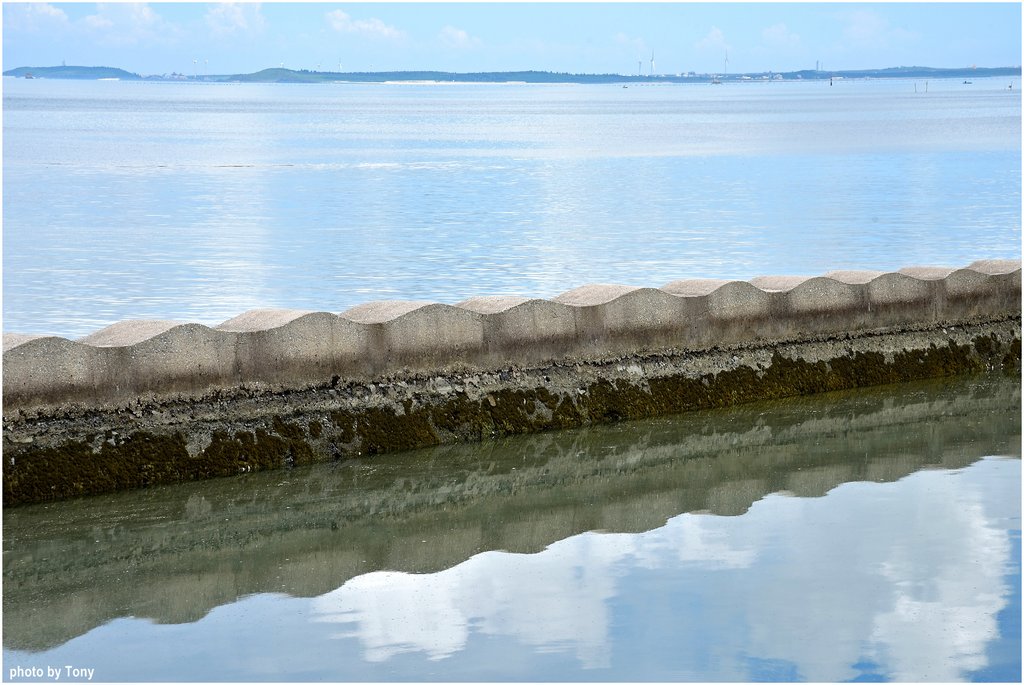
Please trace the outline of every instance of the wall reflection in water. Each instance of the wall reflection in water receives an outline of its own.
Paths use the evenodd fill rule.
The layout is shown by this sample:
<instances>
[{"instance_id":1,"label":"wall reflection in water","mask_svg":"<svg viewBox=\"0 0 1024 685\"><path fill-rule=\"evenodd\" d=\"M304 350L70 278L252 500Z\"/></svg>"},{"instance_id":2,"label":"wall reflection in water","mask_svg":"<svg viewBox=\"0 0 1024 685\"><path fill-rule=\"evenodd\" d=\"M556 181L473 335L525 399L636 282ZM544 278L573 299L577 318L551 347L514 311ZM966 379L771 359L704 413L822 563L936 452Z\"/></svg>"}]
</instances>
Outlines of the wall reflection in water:
<instances>
[{"instance_id":1,"label":"wall reflection in water","mask_svg":"<svg viewBox=\"0 0 1024 685\"><path fill-rule=\"evenodd\" d=\"M4 659L7 666L67 663L96 668L96 679L446 680L1020 680L1020 381L982 378L910 385L707 412L651 421L435 450L7 511L4 520Z\"/></svg>"}]
</instances>

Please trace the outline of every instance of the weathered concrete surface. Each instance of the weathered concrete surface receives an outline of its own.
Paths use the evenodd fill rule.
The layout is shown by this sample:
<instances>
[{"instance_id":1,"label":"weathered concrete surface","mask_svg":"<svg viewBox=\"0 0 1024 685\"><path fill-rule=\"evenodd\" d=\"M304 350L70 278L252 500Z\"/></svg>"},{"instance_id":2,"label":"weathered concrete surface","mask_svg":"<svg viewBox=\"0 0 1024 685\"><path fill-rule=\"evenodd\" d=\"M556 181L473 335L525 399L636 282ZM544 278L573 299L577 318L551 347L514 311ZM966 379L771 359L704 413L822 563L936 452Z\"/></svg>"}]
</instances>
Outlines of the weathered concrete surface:
<instances>
[{"instance_id":1,"label":"weathered concrete surface","mask_svg":"<svg viewBox=\"0 0 1024 685\"><path fill-rule=\"evenodd\" d=\"M245 389L213 394L203 399L141 399L129 408L102 411L93 409L19 410L4 414L4 506L337 459L347 455L370 454L732 405L749 401L998 369L1020 372L1020 318L995 322L925 330L839 336L795 343L735 346L701 351L676 351L528 367L511 366L488 372L473 371L379 377L374 382L346 381L288 393Z\"/></svg>"},{"instance_id":2,"label":"weathered concrete surface","mask_svg":"<svg viewBox=\"0 0 1024 685\"><path fill-rule=\"evenodd\" d=\"M675 281L660 289L607 285L582 286L550 301L515 298L475 298L455 306L409 301L367 303L341 314L256 309L213 328L176 322L120 322L76 342L54 337L4 336L4 505L9 505L333 459L345 454L375 453L728 405L746 401L1002 368L1020 369L1020 262L986 261L964 269L916 268L881 274L842 272L829 277L760 277L753 282Z\"/></svg>"},{"instance_id":3,"label":"weathered concrete surface","mask_svg":"<svg viewBox=\"0 0 1024 685\"><path fill-rule=\"evenodd\" d=\"M895 273L837 272L820 277L764 276L743 282L677 280L659 289L591 283L547 301L516 298L474 298L454 306L420 301L371 302L338 314L282 310L253 310L214 327L170 321L122 321L76 341L14 333L4 336L3 371L3 410L77 405L98 408L127 407L141 397L203 396L211 391L253 387L298 391L333 377L368 380L381 375L468 369L487 370L506 364L541 365L562 360L652 353L662 349L699 350L714 346L807 339L823 335L996 319L1020 313L1020 262L987 259L961 269L942 267L908 267Z\"/></svg>"}]
</instances>

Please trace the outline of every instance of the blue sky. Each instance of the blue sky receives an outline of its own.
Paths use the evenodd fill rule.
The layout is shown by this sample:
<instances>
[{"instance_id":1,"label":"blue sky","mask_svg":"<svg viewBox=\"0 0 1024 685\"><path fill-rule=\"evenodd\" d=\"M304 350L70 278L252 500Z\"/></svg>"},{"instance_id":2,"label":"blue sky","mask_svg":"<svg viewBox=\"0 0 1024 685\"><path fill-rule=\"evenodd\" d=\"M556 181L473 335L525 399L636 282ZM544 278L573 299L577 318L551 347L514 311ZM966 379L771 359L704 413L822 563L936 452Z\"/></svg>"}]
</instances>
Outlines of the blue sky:
<instances>
[{"instance_id":1,"label":"blue sky","mask_svg":"<svg viewBox=\"0 0 1024 685\"><path fill-rule=\"evenodd\" d=\"M940 67L1015 66L1021 64L1021 5L1017 3L512 3L19 3L3 2L3 67L60 65L116 66L147 75L176 72L222 74L250 72L273 66L331 71L438 70L466 72L534 69L580 73L636 73L640 65L649 74L653 52L655 73L720 72L728 55L728 72L785 71L820 67L833 70L919 65Z\"/></svg>"}]
</instances>

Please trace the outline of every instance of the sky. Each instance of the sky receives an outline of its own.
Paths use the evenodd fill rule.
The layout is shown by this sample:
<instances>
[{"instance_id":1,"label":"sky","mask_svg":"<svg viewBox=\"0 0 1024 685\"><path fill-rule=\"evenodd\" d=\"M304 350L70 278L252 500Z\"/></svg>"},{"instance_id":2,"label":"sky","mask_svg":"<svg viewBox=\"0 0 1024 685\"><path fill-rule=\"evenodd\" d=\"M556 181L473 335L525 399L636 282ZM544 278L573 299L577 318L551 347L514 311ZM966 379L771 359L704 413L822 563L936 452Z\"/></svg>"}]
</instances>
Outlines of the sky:
<instances>
[{"instance_id":1,"label":"sky","mask_svg":"<svg viewBox=\"0 0 1024 685\"><path fill-rule=\"evenodd\" d=\"M460 72L535 70L577 73L737 73L809 69L844 70L905 66L968 67L1020 66L1021 62L1021 4L1017 2L975 3L421 3L25 3L3 1L3 69L62 65L111 66L142 74L244 74L270 67L332 71L438 70Z\"/></svg>"}]
</instances>

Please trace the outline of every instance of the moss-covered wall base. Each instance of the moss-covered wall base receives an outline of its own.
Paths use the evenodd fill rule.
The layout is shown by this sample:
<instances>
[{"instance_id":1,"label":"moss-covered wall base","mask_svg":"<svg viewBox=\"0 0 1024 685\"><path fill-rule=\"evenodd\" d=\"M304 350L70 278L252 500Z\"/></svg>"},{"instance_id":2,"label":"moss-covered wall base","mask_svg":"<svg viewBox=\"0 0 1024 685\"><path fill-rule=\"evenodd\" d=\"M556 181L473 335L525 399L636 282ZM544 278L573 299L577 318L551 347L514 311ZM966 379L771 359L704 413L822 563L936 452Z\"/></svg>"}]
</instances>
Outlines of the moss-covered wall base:
<instances>
[{"instance_id":1,"label":"moss-covered wall base","mask_svg":"<svg viewBox=\"0 0 1024 685\"><path fill-rule=\"evenodd\" d=\"M228 475L414 448L727 406L752 401L1002 369L1007 374L1020 374L1021 321L1014 319L920 331L879 331L868 334L777 344L568 362L541 368L510 367L496 372L427 376L420 374L379 378L377 383L343 383L337 376L309 390L277 394L244 389L218 393L198 401L159 401L110 412L68 409L5 413L3 439L3 504L7 506Z\"/></svg>"}]
</instances>

